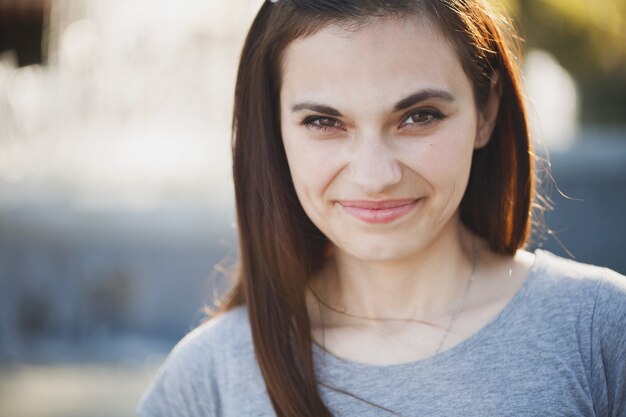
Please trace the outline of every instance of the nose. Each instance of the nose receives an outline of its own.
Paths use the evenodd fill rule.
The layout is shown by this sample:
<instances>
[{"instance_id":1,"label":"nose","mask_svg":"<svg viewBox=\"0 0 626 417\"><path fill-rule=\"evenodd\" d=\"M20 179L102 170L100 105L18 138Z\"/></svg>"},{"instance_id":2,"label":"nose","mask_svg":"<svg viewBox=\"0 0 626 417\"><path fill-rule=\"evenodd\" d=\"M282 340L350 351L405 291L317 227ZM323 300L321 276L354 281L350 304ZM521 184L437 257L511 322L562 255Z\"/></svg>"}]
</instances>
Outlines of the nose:
<instances>
[{"instance_id":1,"label":"nose","mask_svg":"<svg viewBox=\"0 0 626 417\"><path fill-rule=\"evenodd\" d=\"M402 171L400 163L387 140L383 137L371 135L373 137L362 137L356 140L355 148L352 153L349 168L351 181L361 189L365 193L370 195L383 193L393 186L399 183L402 177Z\"/></svg>"}]
</instances>

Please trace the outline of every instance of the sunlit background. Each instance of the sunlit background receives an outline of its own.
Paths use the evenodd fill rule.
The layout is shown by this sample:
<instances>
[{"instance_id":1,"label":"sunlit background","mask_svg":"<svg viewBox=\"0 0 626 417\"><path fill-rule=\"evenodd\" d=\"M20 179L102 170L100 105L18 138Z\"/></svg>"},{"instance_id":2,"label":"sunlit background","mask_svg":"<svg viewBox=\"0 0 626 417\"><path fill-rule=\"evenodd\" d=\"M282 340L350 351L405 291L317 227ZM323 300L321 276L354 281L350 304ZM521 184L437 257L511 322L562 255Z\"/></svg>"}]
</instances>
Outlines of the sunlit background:
<instances>
[{"instance_id":1,"label":"sunlit background","mask_svg":"<svg viewBox=\"0 0 626 417\"><path fill-rule=\"evenodd\" d=\"M0 0L0 417L122 417L134 415L134 406L166 353L178 339L204 318L203 310L220 280L220 272L236 258L235 216L230 171L230 116L237 59L245 32L261 0L182 0ZM504 6L514 16L523 36L525 82L539 157L538 170L544 197L541 205L555 207L536 228L532 246L626 272L626 221L626 202L626 0L508 0ZM548 152L553 169L548 173Z\"/></svg>"}]
</instances>

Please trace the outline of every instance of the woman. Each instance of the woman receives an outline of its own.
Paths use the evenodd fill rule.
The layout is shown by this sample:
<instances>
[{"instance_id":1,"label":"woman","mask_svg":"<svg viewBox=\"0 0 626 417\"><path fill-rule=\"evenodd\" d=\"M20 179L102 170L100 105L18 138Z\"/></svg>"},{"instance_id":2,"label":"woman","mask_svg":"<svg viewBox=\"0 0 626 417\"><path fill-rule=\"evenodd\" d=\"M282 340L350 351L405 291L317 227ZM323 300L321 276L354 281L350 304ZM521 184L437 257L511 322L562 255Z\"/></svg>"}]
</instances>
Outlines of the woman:
<instances>
[{"instance_id":1,"label":"woman","mask_svg":"<svg viewBox=\"0 0 626 417\"><path fill-rule=\"evenodd\" d=\"M504 38L510 31L482 0L281 0L264 3L251 28L243 50L236 87L233 130L234 169L240 248L240 267L235 288L223 304L221 314L186 337L170 355L138 409L143 416L355 416L626 415L626 280L611 271L563 260L545 252L524 252L530 222L529 213L533 196L530 144L515 58Z\"/></svg>"}]
</instances>

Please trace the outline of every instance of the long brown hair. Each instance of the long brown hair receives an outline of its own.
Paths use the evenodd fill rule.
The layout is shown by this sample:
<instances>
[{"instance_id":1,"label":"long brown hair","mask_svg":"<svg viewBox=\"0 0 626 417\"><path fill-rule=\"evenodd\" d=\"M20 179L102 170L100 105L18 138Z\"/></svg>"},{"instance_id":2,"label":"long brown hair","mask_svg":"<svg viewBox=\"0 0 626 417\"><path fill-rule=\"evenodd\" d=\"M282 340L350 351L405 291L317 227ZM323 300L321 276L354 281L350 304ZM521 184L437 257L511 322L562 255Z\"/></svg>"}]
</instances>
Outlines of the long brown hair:
<instances>
[{"instance_id":1,"label":"long brown hair","mask_svg":"<svg viewBox=\"0 0 626 417\"><path fill-rule=\"evenodd\" d=\"M239 262L233 289L221 304L221 313L244 303L247 308L256 357L276 414L281 417L331 417L320 396L314 370L309 319L305 305L305 290L311 276L323 263L328 240L307 217L296 196L282 142L279 117L282 55L287 45L295 39L309 36L332 23L357 30L370 19L382 16L410 17L425 16L435 23L455 47L465 72L472 83L477 106L484 106L490 91L492 76L497 72L502 91L498 116L491 139L485 147L475 151L468 186L460 206L461 220L470 229L488 242L493 251L502 254L512 254L525 244L529 229L533 179L530 155L530 145L516 59L506 35L513 34L482 0L279 0L275 3L266 0L252 24L242 51L236 84L233 123L233 165L239 237Z\"/></svg>"}]
</instances>

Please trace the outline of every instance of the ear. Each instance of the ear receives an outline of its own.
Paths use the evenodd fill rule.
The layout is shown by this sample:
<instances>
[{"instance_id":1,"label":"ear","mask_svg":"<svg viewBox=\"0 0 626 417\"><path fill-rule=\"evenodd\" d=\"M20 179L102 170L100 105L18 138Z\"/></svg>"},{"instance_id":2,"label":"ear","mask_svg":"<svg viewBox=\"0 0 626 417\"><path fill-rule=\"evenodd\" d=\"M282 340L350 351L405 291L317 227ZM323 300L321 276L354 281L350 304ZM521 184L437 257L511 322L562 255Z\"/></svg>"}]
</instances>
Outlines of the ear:
<instances>
[{"instance_id":1,"label":"ear","mask_svg":"<svg viewBox=\"0 0 626 417\"><path fill-rule=\"evenodd\" d=\"M502 94L502 87L498 71L493 73L491 81L489 97L484 107L478 111L478 119L476 139L474 148L477 149L484 147L489 141L495 125L499 109L500 102Z\"/></svg>"}]
</instances>

